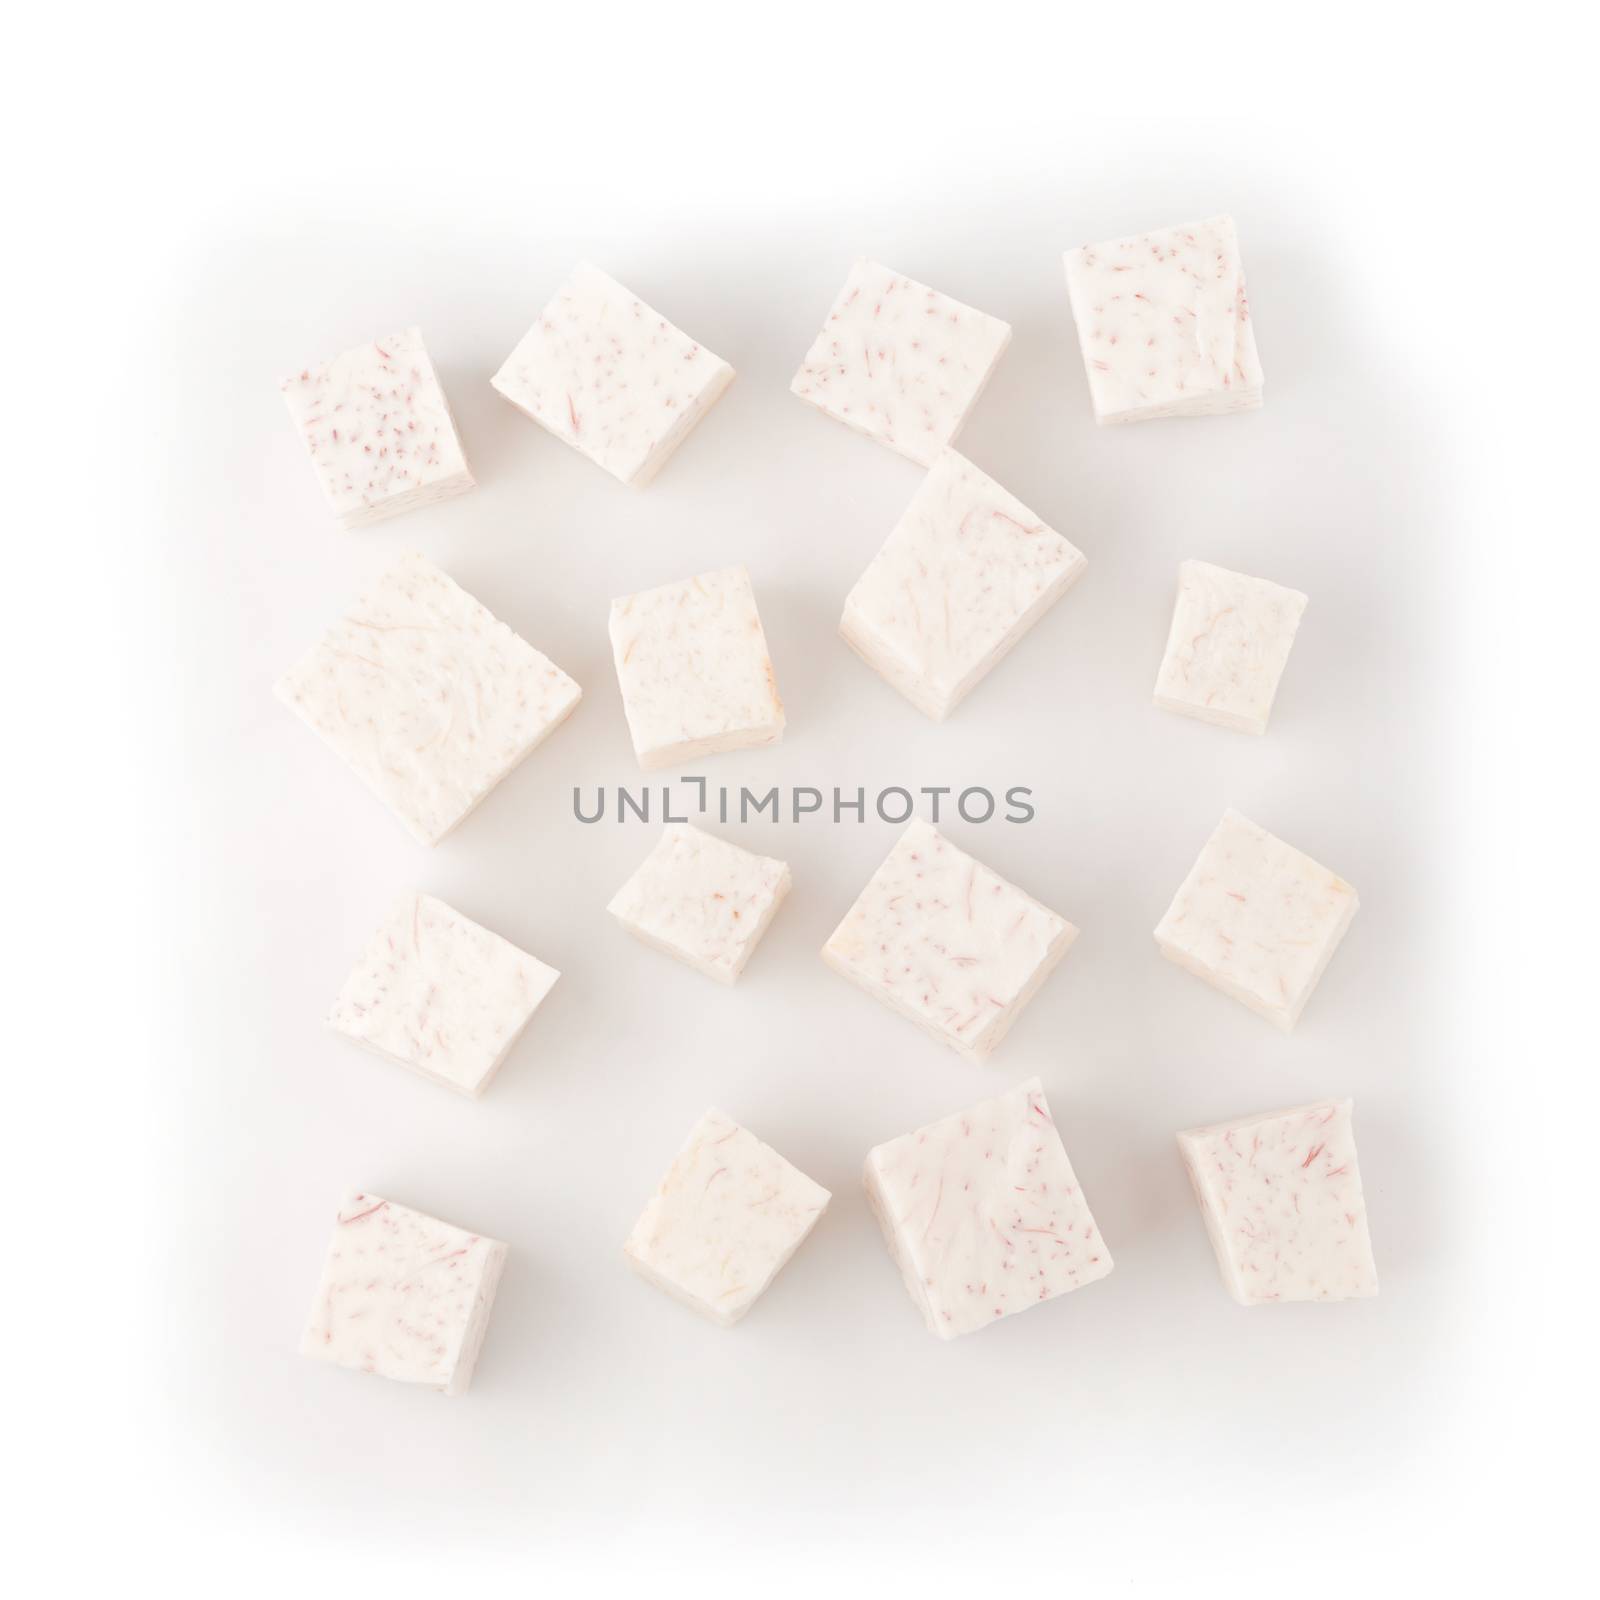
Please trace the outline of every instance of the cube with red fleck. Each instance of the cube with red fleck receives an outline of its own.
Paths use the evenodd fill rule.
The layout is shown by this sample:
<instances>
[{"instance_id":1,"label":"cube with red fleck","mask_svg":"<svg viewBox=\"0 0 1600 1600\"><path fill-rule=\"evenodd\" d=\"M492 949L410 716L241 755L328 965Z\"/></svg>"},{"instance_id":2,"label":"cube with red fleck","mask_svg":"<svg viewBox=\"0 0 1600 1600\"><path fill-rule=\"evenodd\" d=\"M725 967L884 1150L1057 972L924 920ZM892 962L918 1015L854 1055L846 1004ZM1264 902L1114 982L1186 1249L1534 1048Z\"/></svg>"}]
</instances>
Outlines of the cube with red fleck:
<instances>
[{"instance_id":1,"label":"cube with red fleck","mask_svg":"<svg viewBox=\"0 0 1600 1600\"><path fill-rule=\"evenodd\" d=\"M786 719L750 577L745 568L736 565L612 600L608 629L623 706L636 756L643 770L657 770L709 755L775 744L783 735Z\"/></svg>"},{"instance_id":2,"label":"cube with red fleck","mask_svg":"<svg viewBox=\"0 0 1600 1600\"><path fill-rule=\"evenodd\" d=\"M933 826L919 819L910 824L822 949L824 963L973 1063L986 1061L1076 938L1079 929L947 841Z\"/></svg>"},{"instance_id":3,"label":"cube with red fleck","mask_svg":"<svg viewBox=\"0 0 1600 1600\"><path fill-rule=\"evenodd\" d=\"M829 1204L831 1194L723 1113L710 1109L696 1124L623 1246L626 1260L643 1278L721 1326L731 1326L743 1317L802 1243Z\"/></svg>"},{"instance_id":4,"label":"cube with red fleck","mask_svg":"<svg viewBox=\"0 0 1600 1600\"><path fill-rule=\"evenodd\" d=\"M1288 1301L1329 1301L1368 1297L1379 1291L1353 1131L1351 1101L1344 1098L1223 1122L1176 1135L1228 1292L1243 1306Z\"/></svg>"},{"instance_id":5,"label":"cube with red fleck","mask_svg":"<svg viewBox=\"0 0 1600 1600\"><path fill-rule=\"evenodd\" d=\"M870 260L856 260L820 331L791 383L791 392L854 430L923 465L931 466L942 449L954 442L1012 337L1010 325Z\"/></svg>"},{"instance_id":6,"label":"cube with red fleck","mask_svg":"<svg viewBox=\"0 0 1600 1600\"><path fill-rule=\"evenodd\" d=\"M1230 808L1211 836L1154 933L1158 948L1166 958L1286 1031L1291 1031L1348 929L1360 902L1349 883Z\"/></svg>"},{"instance_id":7,"label":"cube with red fleck","mask_svg":"<svg viewBox=\"0 0 1600 1600\"><path fill-rule=\"evenodd\" d=\"M577 266L490 382L518 410L624 483L641 487L655 475L733 380L735 369L667 321L618 282L586 262Z\"/></svg>"},{"instance_id":8,"label":"cube with red fleck","mask_svg":"<svg viewBox=\"0 0 1600 1600\"><path fill-rule=\"evenodd\" d=\"M483 1342L508 1249L504 1243L464 1230L370 1193L352 1192L339 1209L314 1305L301 1342L301 1353L314 1359L459 1396L468 1389Z\"/></svg>"},{"instance_id":9,"label":"cube with red fleck","mask_svg":"<svg viewBox=\"0 0 1600 1600\"><path fill-rule=\"evenodd\" d=\"M1065 256L1066 280L1095 415L1100 424L1185 416L1213 415L1256 408L1262 404L1263 380L1233 218L1219 215L1202 222L1117 239L1068 251Z\"/></svg>"},{"instance_id":10,"label":"cube with red fleck","mask_svg":"<svg viewBox=\"0 0 1600 1600\"><path fill-rule=\"evenodd\" d=\"M349 975L330 1012L329 1025L344 1037L441 1085L474 1098L482 1094L559 976L558 972L432 896L409 892L394 906Z\"/></svg>"},{"instance_id":11,"label":"cube with red fleck","mask_svg":"<svg viewBox=\"0 0 1600 1600\"><path fill-rule=\"evenodd\" d=\"M863 1173L867 1197L910 1295L933 1334L949 1340L1099 1280L1111 1272L1114 1264L1074 1173L1038 1078L1004 1094L870 1150Z\"/></svg>"},{"instance_id":12,"label":"cube with red fleck","mask_svg":"<svg viewBox=\"0 0 1600 1600\"><path fill-rule=\"evenodd\" d=\"M610 901L608 909L621 925L642 942L725 984L735 983L790 889L791 875L785 862L756 854L687 824L668 824L653 851Z\"/></svg>"},{"instance_id":13,"label":"cube with red fleck","mask_svg":"<svg viewBox=\"0 0 1600 1600\"><path fill-rule=\"evenodd\" d=\"M331 512L345 529L357 527L463 493L475 486L448 403L418 328L412 327L361 346L284 380L280 386L290 413L307 448Z\"/></svg>"},{"instance_id":14,"label":"cube with red fleck","mask_svg":"<svg viewBox=\"0 0 1600 1600\"><path fill-rule=\"evenodd\" d=\"M1265 732L1275 695L1307 603L1307 595L1277 584L1195 560L1181 563L1179 588L1168 639L1153 695L1156 706L1220 727L1259 735Z\"/></svg>"}]
</instances>

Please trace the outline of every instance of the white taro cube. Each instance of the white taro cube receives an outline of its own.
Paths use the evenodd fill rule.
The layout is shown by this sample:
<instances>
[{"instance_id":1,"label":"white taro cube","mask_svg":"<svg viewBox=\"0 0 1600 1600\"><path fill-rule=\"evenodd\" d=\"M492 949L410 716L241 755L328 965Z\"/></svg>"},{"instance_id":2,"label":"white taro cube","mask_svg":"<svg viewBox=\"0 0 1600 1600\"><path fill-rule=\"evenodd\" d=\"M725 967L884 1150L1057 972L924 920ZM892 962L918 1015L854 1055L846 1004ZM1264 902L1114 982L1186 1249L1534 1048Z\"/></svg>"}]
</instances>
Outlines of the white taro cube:
<instances>
[{"instance_id":1,"label":"white taro cube","mask_svg":"<svg viewBox=\"0 0 1600 1600\"><path fill-rule=\"evenodd\" d=\"M1348 928L1360 902L1351 885L1232 809L1226 812L1154 933L1162 955L1287 1031L1291 1030Z\"/></svg>"},{"instance_id":2,"label":"white taro cube","mask_svg":"<svg viewBox=\"0 0 1600 1600\"><path fill-rule=\"evenodd\" d=\"M1256 408L1262 403L1263 381L1233 218L1219 215L1205 221L1081 247L1065 253L1066 280L1095 415L1100 424L1225 413Z\"/></svg>"},{"instance_id":3,"label":"white taro cube","mask_svg":"<svg viewBox=\"0 0 1600 1600\"><path fill-rule=\"evenodd\" d=\"M821 951L827 965L973 1063L987 1059L1079 933L1078 929L950 843L931 825L919 819L909 825Z\"/></svg>"},{"instance_id":4,"label":"white taro cube","mask_svg":"<svg viewBox=\"0 0 1600 1600\"><path fill-rule=\"evenodd\" d=\"M1178 1133L1177 1140L1229 1293L1243 1306L1288 1301L1332 1301L1376 1295L1378 1283L1352 1126L1352 1101L1342 1098Z\"/></svg>"},{"instance_id":5,"label":"white taro cube","mask_svg":"<svg viewBox=\"0 0 1600 1600\"><path fill-rule=\"evenodd\" d=\"M1004 1094L872 1149L863 1170L866 1194L908 1291L931 1332L948 1340L1106 1277L1114 1265L1076 1178L1037 1077Z\"/></svg>"},{"instance_id":6,"label":"white taro cube","mask_svg":"<svg viewBox=\"0 0 1600 1600\"><path fill-rule=\"evenodd\" d=\"M791 391L836 420L924 466L932 465L942 447L953 443L1011 339L1011 326L879 264L857 259L791 385Z\"/></svg>"},{"instance_id":7,"label":"white taro cube","mask_svg":"<svg viewBox=\"0 0 1600 1600\"><path fill-rule=\"evenodd\" d=\"M1007 491L954 450L941 450L898 524L848 596L840 624L841 635L861 657L921 711L942 721L1083 573L1086 557Z\"/></svg>"},{"instance_id":8,"label":"white taro cube","mask_svg":"<svg viewBox=\"0 0 1600 1600\"><path fill-rule=\"evenodd\" d=\"M420 843L435 845L575 709L582 692L574 681L424 558L413 552L391 569L276 686L276 693L376 792Z\"/></svg>"},{"instance_id":9,"label":"white taro cube","mask_svg":"<svg viewBox=\"0 0 1600 1600\"><path fill-rule=\"evenodd\" d=\"M786 863L753 853L687 824L669 824L649 856L610 901L608 910L635 938L722 983L735 983L789 890L792 876Z\"/></svg>"},{"instance_id":10,"label":"white taro cube","mask_svg":"<svg viewBox=\"0 0 1600 1600\"><path fill-rule=\"evenodd\" d=\"M720 1325L731 1326L744 1316L808 1235L832 1197L773 1150L719 1111L709 1110L697 1123L623 1245L626 1259L642 1277Z\"/></svg>"},{"instance_id":11,"label":"white taro cube","mask_svg":"<svg viewBox=\"0 0 1600 1600\"><path fill-rule=\"evenodd\" d=\"M641 486L650 480L733 380L734 370L600 270L584 262L575 269L490 382L495 389L523 413L626 484Z\"/></svg>"},{"instance_id":12,"label":"white taro cube","mask_svg":"<svg viewBox=\"0 0 1600 1600\"><path fill-rule=\"evenodd\" d=\"M447 401L418 329L412 327L360 346L284 380L279 387L309 455L331 512L343 527L354 528L462 493L475 486Z\"/></svg>"},{"instance_id":13,"label":"white taro cube","mask_svg":"<svg viewBox=\"0 0 1600 1600\"><path fill-rule=\"evenodd\" d=\"M455 1395L467 1391L482 1346L507 1251L505 1244L468 1232L372 1194L353 1191L339 1209L314 1306L301 1341L301 1353L310 1358Z\"/></svg>"},{"instance_id":14,"label":"white taro cube","mask_svg":"<svg viewBox=\"0 0 1600 1600\"><path fill-rule=\"evenodd\" d=\"M657 770L712 754L774 744L783 737L785 715L748 571L737 565L613 600L608 627L623 706L637 760L643 770Z\"/></svg>"},{"instance_id":15,"label":"white taro cube","mask_svg":"<svg viewBox=\"0 0 1600 1600\"><path fill-rule=\"evenodd\" d=\"M409 892L395 905L352 969L329 1014L329 1025L341 1035L448 1088L475 1097L482 1094L560 973L430 895Z\"/></svg>"},{"instance_id":16,"label":"white taro cube","mask_svg":"<svg viewBox=\"0 0 1600 1600\"><path fill-rule=\"evenodd\" d=\"M1308 600L1303 593L1203 562L1189 560L1180 565L1179 586L1169 636L1154 692L1156 706L1220 727L1256 734L1264 734L1277 689Z\"/></svg>"}]
</instances>

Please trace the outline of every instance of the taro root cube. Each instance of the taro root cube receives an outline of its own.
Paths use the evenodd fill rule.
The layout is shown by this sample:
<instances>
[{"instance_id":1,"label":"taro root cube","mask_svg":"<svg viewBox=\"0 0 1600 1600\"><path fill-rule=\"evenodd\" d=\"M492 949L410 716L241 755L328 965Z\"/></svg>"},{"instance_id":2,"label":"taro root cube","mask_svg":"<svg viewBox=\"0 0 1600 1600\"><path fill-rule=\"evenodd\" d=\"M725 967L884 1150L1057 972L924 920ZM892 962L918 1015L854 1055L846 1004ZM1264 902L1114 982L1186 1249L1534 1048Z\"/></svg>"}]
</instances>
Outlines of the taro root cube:
<instances>
[{"instance_id":1,"label":"taro root cube","mask_svg":"<svg viewBox=\"0 0 1600 1600\"><path fill-rule=\"evenodd\" d=\"M1007 1093L872 1149L863 1175L867 1197L912 1299L935 1335L948 1340L1106 1277L1114 1265L1078 1183L1037 1077Z\"/></svg>"},{"instance_id":2,"label":"taro root cube","mask_svg":"<svg viewBox=\"0 0 1600 1600\"><path fill-rule=\"evenodd\" d=\"M1331 1301L1376 1295L1378 1284L1352 1127L1352 1101L1343 1098L1179 1132L1177 1140L1229 1293L1243 1306L1282 1301Z\"/></svg>"},{"instance_id":3,"label":"taro root cube","mask_svg":"<svg viewBox=\"0 0 1600 1600\"><path fill-rule=\"evenodd\" d=\"M953 443L1010 341L1010 326L873 261L856 260L823 326L791 384L791 392L852 429L925 466L931 465L942 448Z\"/></svg>"},{"instance_id":4,"label":"taro root cube","mask_svg":"<svg viewBox=\"0 0 1600 1600\"><path fill-rule=\"evenodd\" d=\"M301 1353L311 1358L456 1395L466 1392L482 1345L507 1252L507 1245L460 1229L369 1193L353 1192L339 1209L314 1307L301 1342Z\"/></svg>"},{"instance_id":5,"label":"taro root cube","mask_svg":"<svg viewBox=\"0 0 1600 1600\"><path fill-rule=\"evenodd\" d=\"M612 899L607 910L635 937L722 983L735 983L789 890L792 876L786 863L750 852L686 824L669 824L649 856Z\"/></svg>"},{"instance_id":6,"label":"taro root cube","mask_svg":"<svg viewBox=\"0 0 1600 1600\"><path fill-rule=\"evenodd\" d=\"M343 528L354 528L462 493L475 486L446 398L418 330L412 327L349 351L283 381L280 386L292 418L306 446L330 509Z\"/></svg>"},{"instance_id":7,"label":"taro root cube","mask_svg":"<svg viewBox=\"0 0 1600 1600\"><path fill-rule=\"evenodd\" d=\"M411 892L396 904L349 975L329 1015L329 1026L345 1037L448 1088L475 1097L482 1094L560 973L433 897Z\"/></svg>"},{"instance_id":8,"label":"taro root cube","mask_svg":"<svg viewBox=\"0 0 1600 1600\"><path fill-rule=\"evenodd\" d=\"M1285 1030L1290 1032L1346 932L1359 904L1352 886L1232 809L1226 812L1154 933L1162 955Z\"/></svg>"},{"instance_id":9,"label":"taro root cube","mask_svg":"<svg viewBox=\"0 0 1600 1600\"><path fill-rule=\"evenodd\" d=\"M973 1063L989 1056L1078 934L1077 928L948 842L933 826L919 819L910 824L822 950L824 963Z\"/></svg>"},{"instance_id":10,"label":"taro root cube","mask_svg":"<svg viewBox=\"0 0 1600 1600\"><path fill-rule=\"evenodd\" d=\"M734 368L683 333L602 271L586 263L578 265L490 382L517 409L624 483L640 487L652 478L734 379Z\"/></svg>"},{"instance_id":11,"label":"taro root cube","mask_svg":"<svg viewBox=\"0 0 1600 1600\"><path fill-rule=\"evenodd\" d=\"M1222 215L1202 222L1069 250L1065 257L1067 284L1096 419L1102 424L1241 411L1261 406L1263 382L1233 219Z\"/></svg>"},{"instance_id":12,"label":"taro root cube","mask_svg":"<svg viewBox=\"0 0 1600 1600\"><path fill-rule=\"evenodd\" d=\"M830 1193L797 1170L780 1155L719 1111L710 1110L699 1120L624 1244L625 1259L648 1281L720 1325L729 1327L744 1316L806 1237L831 1200Z\"/></svg>"},{"instance_id":13,"label":"taro root cube","mask_svg":"<svg viewBox=\"0 0 1600 1600\"><path fill-rule=\"evenodd\" d=\"M1265 733L1273 701L1308 599L1300 592L1200 561L1181 563L1179 588L1166 650L1155 687L1154 703L1159 707L1221 727L1256 734Z\"/></svg>"}]
</instances>

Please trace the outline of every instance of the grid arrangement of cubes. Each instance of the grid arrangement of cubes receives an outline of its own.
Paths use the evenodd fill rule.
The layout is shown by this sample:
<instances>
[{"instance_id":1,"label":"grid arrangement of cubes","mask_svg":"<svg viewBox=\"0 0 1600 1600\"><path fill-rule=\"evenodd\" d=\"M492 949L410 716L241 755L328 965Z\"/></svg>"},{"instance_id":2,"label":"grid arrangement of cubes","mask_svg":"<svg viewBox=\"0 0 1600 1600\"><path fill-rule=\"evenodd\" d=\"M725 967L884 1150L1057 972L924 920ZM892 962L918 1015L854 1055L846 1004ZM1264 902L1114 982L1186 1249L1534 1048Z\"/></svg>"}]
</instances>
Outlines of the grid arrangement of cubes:
<instances>
[{"instance_id":1,"label":"grid arrangement of cubes","mask_svg":"<svg viewBox=\"0 0 1600 1600\"><path fill-rule=\"evenodd\" d=\"M1229 1293L1243 1306L1288 1301L1332 1301L1376 1295L1378 1283L1353 1133L1351 1100L1343 1098L1245 1118L1179 1133L1177 1140Z\"/></svg>"},{"instance_id":2,"label":"grid arrangement of cubes","mask_svg":"<svg viewBox=\"0 0 1600 1600\"><path fill-rule=\"evenodd\" d=\"M347 1038L442 1085L475 1098L481 1096L560 973L433 897L411 892L400 899L369 942L331 1009L328 1026Z\"/></svg>"},{"instance_id":3,"label":"grid arrangement of cubes","mask_svg":"<svg viewBox=\"0 0 1600 1600\"><path fill-rule=\"evenodd\" d=\"M1234 221L1221 215L1205 221L1082 247L1065 253L1066 280L1096 420L1103 424L1243 411L1261 406L1264 381L1249 310Z\"/></svg>"},{"instance_id":4,"label":"grid arrangement of cubes","mask_svg":"<svg viewBox=\"0 0 1600 1600\"><path fill-rule=\"evenodd\" d=\"M987 1059L1078 935L1077 928L951 844L930 824L917 818L905 831L821 951L829 966L971 1062Z\"/></svg>"},{"instance_id":5,"label":"grid arrangement of cubes","mask_svg":"<svg viewBox=\"0 0 1600 1600\"><path fill-rule=\"evenodd\" d=\"M1011 326L877 263L857 259L791 385L791 392L849 427L924 466L931 466L942 448L954 442L1010 341Z\"/></svg>"},{"instance_id":6,"label":"grid arrangement of cubes","mask_svg":"<svg viewBox=\"0 0 1600 1600\"><path fill-rule=\"evenodd\" d=\"M1179 587L1167 645L1155 685L1154 702L1157 706L1225 729L1264 734L1278 686L1307 603L1304 593L1198 561L1186 561L1180 565Z\"/></svg>"},{"instance_id":7,"label":"grid arrangement of cubes","mask_svg":"<svg viewBox=\"0 0 1600 1600\"><path fill-rule=\"evenodd\" d=\"M449 407L418 328L412 327L344 353L318 367L305 369L280 384L289 411L307 449L330 509L342 527L354 528L462 493L475 486Z\"/></svg>"},{"instance_id":8,"label":"grid arrangement of cubes","mask_svg":"<svg viewBox=\"0 0 1600 1600\"><path fill-rule=\"evenodd\" d=\"M576 708L582 692L575 682L424 558L407 554L276 686L277 695L341 756L422 844L435 845Z\"/></svg>"},{"instance_id":9,"label":"grid arrangement of cubes","mask_svg":"<svg viewBox=\"0 0 1600 1600\"><path fill-rule=\"evenodd\" d=\"M493 387L520 411L623 482L637 487L648 483L735 378L734 368L687 336L617 282L587 262L579 264L491 380Z\"/></svg>"},{"instance_id":10,"label":"grid arrangement of cubes","mask_svg":"<svg viewBox=\"0 0 1600 1600\"><path fill-rule=\"evenodd\" d=\"M459 1396L468 1389L482 1345L508 1250L503 1243L468 1232L372 1194L352 1192L339 1209L316 1298L301 1344L301 1354L314 1359Z\"/></svg>"},{"instance_id":11,"label":"grid arrangement of cubes","mask_svg":"<svg viewBox=\"0 0 1600 1600\"><path fill-rule=\"evenodd\" d=\"M1351 885L1230 808L1211 836L1154 934L1162 955L1288 1032L1292 1029L1347 930L1360 902Z\"/></svg>"},{"instance_id":12,"label":"grid arrangement of cubes","mask_svg":"<svg viewBox=\"0 0 1600 1600\"><path fill-rule=\"evenodd\" d=\"M720 982L732 985L740 975L790 889L791 873L785 862L753 853L687 824L669 824L649 856L609 902L608 910L635 938Z\"/></svg>"},{"instance_id":13,"label":"grid arrangement of cubes","mask_svg":"<svg viewBox=\"0 0 1600 1600\"><path fill-rule=\"evenodd\" d=\"M611 605L609 631L626 720L641 769L658 770L709 755L774 744L782 738L785 715L748 571L737 565L617 599Z\"/></svg>"},{"instance_id":14,"label":"grid arrangement of cubes","mask_svg":"<svg viewBox=\"0 0 1600 1600\"><path fill-rule=\"evenodd\" d=\"M696 1125L624 1244L625 1258L643 1278L721 1326L732 1326L747 1312L802 1243L830 1202L831 1194L721 1112L709 1109Z\"/></svg>"},{"instance_id":15,"label":"grid arrangement of cubes","mask_svg":"<svg viewBox=\"0 0 1600 1600\"><path fill-rule=\"evenodd\" d=\"M1078 1183L1037 1077L1004 1094L872 1149L862 1175L867 1197L910 1295L932 1333L948 1340L1103 1278L1114 1265Z\"/></svg>"},{"instance_id":16,"label":"grid arrangement of cubes","mask_svg":"<svg viewBox=\"0 0 1600 1600\"><path fill-rule=\"evenodd\" d=\"M850 646L918 709L937 721L944 719L1086 570L1086 557L1001 486L952 449L941 450L901 519L846 600L839 631Z\"/></svg>"}]
</instances>

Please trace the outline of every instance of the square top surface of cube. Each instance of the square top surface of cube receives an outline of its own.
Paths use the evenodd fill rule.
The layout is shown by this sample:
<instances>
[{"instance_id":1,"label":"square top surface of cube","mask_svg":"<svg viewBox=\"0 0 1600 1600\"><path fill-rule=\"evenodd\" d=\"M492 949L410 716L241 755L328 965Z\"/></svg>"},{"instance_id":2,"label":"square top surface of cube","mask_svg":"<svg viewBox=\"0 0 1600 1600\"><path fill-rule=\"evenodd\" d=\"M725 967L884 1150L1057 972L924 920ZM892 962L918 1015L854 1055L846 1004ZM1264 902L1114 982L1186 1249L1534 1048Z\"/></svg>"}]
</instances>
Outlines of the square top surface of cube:
<instances>
[{"instance_id":1,"label":"square top surface of cube","mask_svg":"<svg viewBox=\"0 0 1600 1600\"><path fill-rule=\"evenodd\" d=\"M721 1112L711 1109L697 1123L624 1245L625 1256L641 1276L724 1327L739 1321L808 1234L829 1203L831 1194Z\"/></svg>"},{"instance_id":2,"label":"square top surface of cube","mask_svg":"<svg viewBox=\"0 0 1600 1600\"><path fill-rule=\"evenodd\" d=\"M917 707L939 721L953 709L1085 570L1086 557L1008 492L954 450L942 450L891 535L848 596L839 630L852 647Z\"/></svg>"},{"instance_id":3,"label":"square top surface of cube","mask_svg":"<svg viewBox=\"0 0 1600 1600\"><path fill-rule=\"evenodd\" d=\"M909 825L822 950L823 958L832 968L971 1061L982 1061L993 1051L1045 977L1077 936L1078 929L948 842L934 827L918 818Z\"/></svg>"},{"instance_id":4,"label":"square top surface of cube","mask_svg":"<svg viewBox=\"0 0 1600 1600\"><path fill-rule=\"evenodd\" d=\"M1200 1204L1226 1286L1239 1303L1249 1305L1279 1301L1341 1300L1376 1295L1378 1284L1353 1133L1351 1100L1328 1101L1179 1133L1178 1144Z\"/></svg>"},{"instance_id":5,"label":"square top surface of cube","mask_svg":"<svg viewBox=\"0 0 1600 1600\"><path fill-rule=\"evenodd\" d=\"M784 862L756 854L686 824L668 824L653 851L610 901L608 911L639 939L724 983L736 981L790 887L790 871Z\"/></svg>"},{"instance_id":6,"label":"square top surface of cube","mask_svg":"<svg viewBox=\"0 0 1600 1600\"><path fill-rule=\"evenodd\" d=\"M559 973L433 897L413 892L402 897L369 943L338 995L328 1019L333 1030L443 1085L475 1097L482 1093L531 1017L559 977Z\"/></svg>"},{"instance_id":7,"label":"square top surface of cube","mask_svg":"<svg viewBox=\"0 0 1600 1600\"><path fill-rule=\"evenodd\" d=\"M408 554L276 685L276 693L345 760L423 844L435 844L455 827L521 760L573 711L582 694L575 682L420 555Z\"/></svg>"},{"instance_id":8,"label":"square top surface of cube","mask_svg":"<svg viewBox=\"0 0 1600 1600\"><path fill-rule=\"evenodd\" d=\"M612 601L609 630L624 709L636 754L643 770L654 770L710 754L777 743L782 738L785 716L748 572L737 565Z\"/></svg>"},{"instance_id":9,"label":"square top surface of cube","mask_svg":"<svg viewBox=\"0 0 1600 1600\"><path fill-rule=\"evenodd\" d=\"M688 337L601 270L583 262L576 268L490 382L495 389L526 415L625 483L640 486L649 481L734 378L734 368Z\"/></svg>"},{"instance_id":10,"label":"square top surface of cube","mask_svg":"<svg viewBox=\"0 0 1600 1600\"><path fill-rule=\"evenodd\" d=\"M1011 338L1011 326L874 262L857 259L822 328L790 386L792 392L853 429L926 466L931 465L941 448L954 442Z\"/></svg>"},{"instance_id":11,"label":"square top surface of cube","mask_svg":"<svg viewBox=\"0 0 1600 1600\"><path fill-rule=\"evenodd\" d=\"M1275 695L1307 603L1305 594L1197 560L1181 563L1179 588L1167 645L1154 691L1155 705L1217 726L1259 734L1264 733Z\"/></svg>"},{"instance_id":12,"label":"square top surface of cube","mask_svg":"<svg viewBox=\"0 0 1600 1600\"><path fill-rule=\"evenodd\" d=\"M339 1211L314 1306L301 1342L301 1354L342 1366L459 1395L468 1388L478 1357L507 1251L504 1243L478 1236L376 1196L352 1192Z\"/></svg>"},{"instance_id":13,"label":"square top surface of cube","mask_svg":"<svg viewBox=\"0 0 1600 1600\"><path fill-rule=\"evenodd\" d=\"M1257 351L1233 219L1221 215L1202 222L1082 247L1065 254L1067 284L1096 418L1102 424L1172 416L1215 414L1260 406L1264 379Z\"/></svg>"},{"instance_id":14,"label":"square top surface of cube","mask_svg":"<svg viewBox=\"0 0 1600 1600\"><path fill-rule=\"evenodd\" d=\"M1360 904L1352 886L1230 808L1210 838L1154 934L1165 956L1287 1031L1292 1028Z\"/></svg>"},{"instance_id":15,"label":"square top surface of cube","mask_svg":"<svg viewBox=\"0 0 1600 1600\"><path fill-rule=\"evenodd\" d=\"M353 528L460 493L475 486L452 416L418 328L412 327L349 351L283 381L280 386L291 415L307 447L330 508L343 527Z\"/></svg>"},{"instance_id":16,"label":"square top surface of cube","mask_svg":"<svg viewBox=\"0 0 1600 1600\"><path fill-rule=\"evenodd\" d=\"M863 1174L868 1197L910 1293L933 1333L948 1340L1107 1276L1114 1265L1079 1186L1037 1077L1007 1093L872 1149Z\"/></svg>"}]
</instances>

